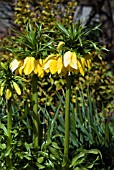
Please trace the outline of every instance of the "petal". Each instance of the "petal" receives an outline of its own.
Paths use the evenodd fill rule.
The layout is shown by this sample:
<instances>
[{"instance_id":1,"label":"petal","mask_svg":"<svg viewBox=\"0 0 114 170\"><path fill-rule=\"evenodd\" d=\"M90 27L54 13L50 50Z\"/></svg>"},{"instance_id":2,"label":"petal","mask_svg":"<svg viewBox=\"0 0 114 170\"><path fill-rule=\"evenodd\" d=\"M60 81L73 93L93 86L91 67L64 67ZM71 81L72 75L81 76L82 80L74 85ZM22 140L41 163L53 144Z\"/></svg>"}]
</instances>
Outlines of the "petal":
<instances>
[{"instance_id":1,"label":"petal","mask_svg":"<svg viewBox=\"0 0 114 170\"><path fill-rule=\"evenodd\" d=\"M37 74L38 72L38 64L39 64L38 60L35 60L34 64L35 68L34 69L34 73Z\"/></svg>"},{"instance_id":2,"label":"petal","mask_svg":"<svg viewBox=\"0 0 114 170\"><path fill-rule=\"evenodd\" d=\"M86 60L87 66L90 70L92 66L91 59L87 59L89 60Z\"/></svg>"},{"instance_id":3,"label":"petal","mask_svg":"<svg viewBox=\"0 0 114 170\"><path fill-rule=\"evenodd\" d=\"M29 75L34 69L35 65L34 62L35 64L35 58L33 57L26 57L24 61L24 71L25 75Z\"/></svg>"},{"instance_id":4,"label":"petal","mask_svg":"<svg viewBox=\"0 0 114 170\"><path fill-rule=\"evenodd\" d=\"M64 54L63 59L63 63L66 68L70 63L71 61L72 52L70 51L68 51Z\"/></svg>"},{"instance_id":5,"label":"petal","mask_svg":"<svg viewBox=\"0 0 114 170\"><path fill-rule=\"evenodd\" d=\"M62 57L59 57L57 61L57 70L58 74L60 74L62 70L63 66Z\"/></svg>"},{"instance_id":6,"label":"petal","mask_svg":"<svg viewBox=\"0 0 114 170\"><path fill-rule=\"evenodd\" d=\"M23 71L23 66L22 66L18 68L18 71L21 76Z\"/></svg>"},{"instance_id":7,"label":"petal","mask_svg":"<svg viewBox=\"0 0 114 170\"><path fill-rule=\"evenodd\" d=\"M81 57L80 59L83 67L85 67L86 63L86 61L84 57Z\"/></svg>"},{"instance_id":8,"label":"petal","mask_svg":"<svg viewBox=\"0 0 114 170\"><path fill-rule=\"evenodd\" d=\"M50 64L50 67L49 67L51 74L55 74L57 71L57 60L52 60Z\"/></svg>"},{"instance_id":9,"label":"petal","mask_svg":"<svg viewBox=\"0 0 114 170\"><path fill-rule=\"evenodd\" d=\"M38 66L38 76L42 78L43 76L44 78L44 71L40 64Z\"/></svg>"},{"instance_id":10,"label":"petal","mask_svg":"<svg viewBox=\"0 0 114 170\"><path fill-rule=\"evenodd\" d=\"M80 59L78 59L78 67L79 71L82 75L83 77L85 74L85 66L84 68Z\"/></svg>"},{"instance_id":11,"label":"petal","mask_svg":"<svg viewBox=\"0 0 114 170\"><path fill-rule=\"evenodd\" d=\"M44 77L44 70L42 69L40 69L38 73L38 76L42 78Z\"/></svg>"},{"instance_id":12,"label":"petal","mask_svg":"<svg viewBox=\"0 0 114 170\"><path fill-rule=\"evenodd\" d=\"M21 61L16 59L14 59L10 64L10 68L12 72L16 70L18 68Z\"/></svg>"},{"instance_id":13,"label":"petal","mask_svg":"<svg viewBox=\"0 0 114 170\"><path fill-rule=\"evenodd\" d=\"M51 61L54 59L54 55L52 54L48 56L44 61L44 67L43 65L44 70L45 70L49 69Z\"/></svg>"},{"instance_id":14,"label":"petal","mask_svg":"<svg viewBox=\"0 0 114 170\"><path fill-rule=\"evenodd\" d=\"M43 76L44 78L44 71L43 67L44 61L43 59L39 59L38 61L37 68L38 76L42 78Z\"/></svg>"},{"instance_id":15,"label":"petal","mask_svg":"<svg viewBox=\"0 0 114 170\"><path fill-rule=\"evenodd\" d=\"M72 68L77 69L78 69L77 63L77 59L76 54L75 52L72 52L71 60L70 65Z\"/></svg>"}]
</instances>

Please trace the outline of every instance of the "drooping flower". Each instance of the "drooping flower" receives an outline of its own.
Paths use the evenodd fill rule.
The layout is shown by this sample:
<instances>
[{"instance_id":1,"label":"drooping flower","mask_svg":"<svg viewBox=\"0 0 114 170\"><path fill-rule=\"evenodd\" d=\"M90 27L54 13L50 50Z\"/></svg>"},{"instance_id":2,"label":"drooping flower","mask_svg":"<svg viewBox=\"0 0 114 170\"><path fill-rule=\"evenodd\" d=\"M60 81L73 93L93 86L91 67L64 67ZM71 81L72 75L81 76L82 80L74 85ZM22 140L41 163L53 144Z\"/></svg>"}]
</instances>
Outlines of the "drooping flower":
<instances>
[{"instance_id":1,"label":"drooping flower","mask_svg":"<svg viewBox=\"0 0 114 170\"><path fill-rule=\"evenodd\" d=\"M59 75L62 71L63 65L62 57L59 56L59 55L55 55L57 56L53 58L50 63L49 69L51 73L51 74L55 74L57 72Z\"/></svg>"},{"instance_id":2,"label":"drooping flower","mask_svg":"<svg viewBox=\"0 0 114 170\"><path fill-rule=\"evenodd\" d=\"M16 70L19 66L21 62L21 60L15 59L10 63L10 68L12 72Z\"/></svg>"},{"instance_id":3,"label":"drooping flower","mask_svg":"<svg viewBox=\"0 0 114 170\"><path fill-rule=\"evenodd\" d=\"M18 59L14 59L10 64L10 68L12 72L16 71L17 75L19 73L21 76L22 74L23 69L23 65L24 61L21 59L22 60Z\"/></svg>"},{"instance_id":4,"label":"drooping flower","mask_svg":"<svg viewBox=\"0 0 114 170\"><path fill-rule=\"evenodd\" d=\"M63 62L62 57L59 57L57 61L57 71L59 75L62 71L63 69Z\"/></svg>"},{"instance_id":5,"label":"drooping flower","mask_svg":"<svg viewBox=\"0 0 114 170\"><path fill-rule=\"evenodd\" d=\"M55 58L52 59L54 60L51 60L50 64L49 69L51 73L51 74L55 74L57 71L57 59Z\"/></svg>"},{"instance_id":6,"label":"drooping flower","mask_svg":"<svg viewBox=\"0 0 114 170\"><path fill-rule=\"evenodd\" d=\"M85 63L84 65L85 58L84 60L81 58L79 58L78 61L78 69L82 76L86 75L85 74Z\"/></svg>"},{"instance_id":7,"label":"drooping flower","mask_svg":"<svg viewBox=\"0 0 114 170\"><path fill-rule=\"evenodd\" d=\"M54 74L56 73L60 74L62 70L63 66L62 57L61 58L58 54L56 55L52 55L52 54L48 56L45 60L44 70L50 69L49 70L51 74Z\"/></svg>"},{"instance_id":8,"label":"drooping flower","mask_svg":"<svg viewBox=\"0 0 114 170\"><path fill-rule=\"evenodd\" d=\"M33 72L39 76L39 77L43 77L45 72L47 72L50 70L46 69L44 71L44 65L47 59L46 60L42 59L36 59L33 57L27 57L23 60L18 60L16 59L11 62L10 65L11 70L14 71L16 70L16 73L22 75L23 72L25 75L28 75L32 73Z\"/></svg>"},{"instance_id":9,"label":"drooping flower","mask_svg":"<svg viewBox=\"0 0 114 170\"><path fill-rule=\"evenodd\" d=\"M6 99L9 100L11 98L12 94L11 90L9 89L7 89L6 92Z\"/></svg>"},{"instance_id":10,"label":"drooping flower","mask_svg":"<svg viewBox=\"0 0 114 170\"><path fill-rule=\"evenodd\" d=\"M92 60L92 53L89 52L89 53L84 56L84 57L86 61L85 63L86 67L88 67L90 70L92 66L91 58Z\"/></svg>"},{"instance_id":11,"label":"drooping flower","mask_svg":"<svg viewBox=\"0 0 114 170\"><path fill-rule=\"evenodd\" d=\"M80 57L74 52L68 51L62 56L58 55L60 54L54 54L56 55L52 54L50 55L45 59L44 66L44 71L49 70L51 74L55 74L56 73L66 75L68 72L68 74L72 73L76 73L76 74L80 72L83 77L85 74L85 67L91 68L91 62L92 54L90 53L87 54L82 57Z\"/></svg>"},{"instance_id":12,"label":"drooping flower","mask_svg":"<svg viewBox=\"0 0 114 170\"><path fill-rule=\"evenodd\" d=\"M44 77L45 72L43 68L44 66L44 59L38 59L40 60L35 60L35 64L34 73L38 75L38 77L42 77L40 78Z\"/></svg>"},{"instance_id":13,"label":"drooping flower","mask_svg":"<svg viewBox=\"0 0 114 170\"><path fill-rule=\"evenodd\" d=\"M23 72L23 68L24 60L21 60L21 61L17 70L16 69L17 74L18 72L21 76Z\"/></svg>"},{"instance_id":14,"label":"drooping flower","mask_svg":"<svg viewBox=\"0 0 114 170\"><path fill-rule=\"evenodd\" d=\"M28 75L34 70L35 66L35 58L33 57L26 57L24 60L23 69L23 73L24 71L25 75Z\"/></svg>"},{"instance_id":15,"label":"drooping flower","mask_svg":"<svg viewBox=\"0 0 114 170\"><path fill-rule=\"evenodd\" d=\"M64 54L63 58L63 62L65 67L66 67L70 66L71 68L78 69L77 63L77 59L76 54L75 52L68 51Z\"/></svg>"}]
</instances>

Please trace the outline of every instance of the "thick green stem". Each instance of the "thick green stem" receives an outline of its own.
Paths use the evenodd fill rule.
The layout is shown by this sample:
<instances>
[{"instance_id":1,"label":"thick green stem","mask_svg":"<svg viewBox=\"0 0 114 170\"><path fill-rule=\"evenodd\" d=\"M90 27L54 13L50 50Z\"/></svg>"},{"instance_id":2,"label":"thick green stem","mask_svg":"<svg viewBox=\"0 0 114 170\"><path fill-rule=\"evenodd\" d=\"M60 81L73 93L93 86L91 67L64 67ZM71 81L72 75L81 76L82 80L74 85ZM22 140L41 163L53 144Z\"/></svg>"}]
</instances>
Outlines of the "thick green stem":
<instances>
[{"instance_id":1,"label":"thick green stem","mask_svg":"<svg viewBox=\"0 0 114 170\"><path fill-rule=\"evenodd\" d=\"M7 130L8 134L7 143L7 148L10 150L12 146L11 142L12 144L11 128L12 130L12 117L11 104L11 100L12 99L8 100L8 107L7 120ZM8 155L7 162L8 169L9 168L13 167L12 166L12 161L11 156L12 158L11 152L8 153L11 155Z\"/></svg>"},{"instance_id":2,"label":"thick green stem","mask_svg":"<svg viewBox=\"0 0 114 170\"><path fill-rule=\"evenodd\" d=\"M66 159L67 161L67 163L68 163L68 159L69 145L69 131L70 117L70 103L71 89L71 78L70 74L67 78L66 87L66 98L65 113L65 134L64 149L64 155L65 159L64 162L64 164ZM65 169L66 170L68 170L68 168L69 170L68 165L69 164L66 164Z\"/></svg>"},{"instance_id":3,"label":"thick green stem","mask_svg":"<svg viewBox=\"0 0 114 170\"><path fill-rule=\"evenodd\" d=\"M34 146L35 148L39 146L39 122L38 107L38 98L37 83L37 75L35 75L34 74L32 83L33 89L32 88L33 92L32 96L33 108L33 140Z\"/></svg>"}]
</instances>

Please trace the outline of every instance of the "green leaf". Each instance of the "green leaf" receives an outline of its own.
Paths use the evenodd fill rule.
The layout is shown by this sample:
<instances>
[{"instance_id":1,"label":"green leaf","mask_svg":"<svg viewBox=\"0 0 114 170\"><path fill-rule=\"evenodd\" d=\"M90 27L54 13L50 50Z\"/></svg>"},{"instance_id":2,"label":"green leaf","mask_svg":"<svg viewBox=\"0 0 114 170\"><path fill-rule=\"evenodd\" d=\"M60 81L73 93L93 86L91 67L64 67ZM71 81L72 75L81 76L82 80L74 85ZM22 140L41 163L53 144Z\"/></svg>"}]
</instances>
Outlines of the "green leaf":
<instances>
[{"instance_id":1,"label":"green leaf","mask_svg":"<svg viewBox=\"0 0 114 170\"><path fill-rule=\"evenodd\" d=\"M82 168L84 167L79 168L81 167L77 167L72 170L89 170L86 168Z\"/></svg>"},{"instance_id":2,"label":"green leaf","mask_svg":"<svg viewBox=\"0 0 114 170\"><path fill-rule=\"evenodd\" d=\"M1 63L1 67L6 70L7 70L7 69L6 65L2 62Z\"/></svg>"},{"instance_id":3,"label":"green leaf","mask_svg":"<svg viewBox=\"0 0 114 170\"><path fill-rule=\"evenodd\" d=\"M8 147L6 153L5 152L5 157L6 157L10 156L12 149L11 147Z\"/></svg>"},{"instance_id":4,"label":"green leaf","mask_svg":"<svg viewBox=\"0 0 114 170\"><path fill-rule=\"evenodd\" d=\"M55 158L60 159L60 154L59 150L50 146L49 145L49 149L52 154Z\"/></svg>"},{"instance_id":5,"label":"green leaf","mask_svg":"<svg viewBox=\"0 0 114 170\"><path fill-rule=\"evenodd\" d=\"M67 36L70 37L70 36L67 30L64 26L57 22L55 22L62 33L63 33Z\"/></svg>"},{"instance_id":6,"label":"green leaf","mask_svg":"<svg viewBox=\"0 0 114 170\"><path fill-rule=\"evenodd\" d=\"M85 153L82 152L80 153L73 158L71 163L70 167L75 167L77 164L78 159L79 159L85 156ZM83 159L82 160L83 162Z\"/></svg>"},{"instance_id":7,"label":"green leaf","mask_svg":"<svg viewBox=\"0 0 114 170\"><path fill-rule=\"evenodd\" d=\"M47 166L42 165L38 163L37 162L37 167L38 165L39 169L43 169Z\"/></svg>"},{"instance_id":8,"label":"green leaf","mask_svg":"<svg viewBox=\"0 0 114 170\"><path fill-rule=\"evenodd\" d=\"M5 135L8 136L8 132L6 127L5 126L5 125L0 122L0 127L4 132Z\"/></svg>"},{"instance_id":9,"label":"green leaf","mask_svg":"<svg viewBox=\"0 0 114 170\"><path fill-rule=\"evenodd\" d=\"M40 157L37 159L38 163L42 164L41 163L44 161L44 157Z\"/></svg>"},{"instance_id":10,"label":"green leaf","mask_svg":"<svg viewBox=\"0 0 114 170\"><path fill-rule=\"evenodd\" d=\"M0 144L0 149L6 149L6 144Z\"/></svg>"}]
</instances>

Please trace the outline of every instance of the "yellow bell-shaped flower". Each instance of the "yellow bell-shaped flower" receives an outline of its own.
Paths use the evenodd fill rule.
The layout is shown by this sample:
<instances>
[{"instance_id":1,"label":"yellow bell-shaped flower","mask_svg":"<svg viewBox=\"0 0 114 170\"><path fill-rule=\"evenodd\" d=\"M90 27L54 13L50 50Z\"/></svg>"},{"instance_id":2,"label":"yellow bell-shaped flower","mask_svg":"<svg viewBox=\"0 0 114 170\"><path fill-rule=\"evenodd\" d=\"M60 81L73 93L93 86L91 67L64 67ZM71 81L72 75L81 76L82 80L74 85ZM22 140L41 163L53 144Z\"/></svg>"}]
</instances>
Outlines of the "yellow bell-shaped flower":
<instances>
[{"instance_id":1,"label":"yellow bell-shaped flower","mask_svg":"<svg viewBox=\"0 0 114 170\"><path fill-rule=\"evenodd\" d=\"M12 72L14 71L20 66L21 60L15 59L10 63L10 68Z\"/></svg>"},{"instance_id":2,"label":"yellow bell-shaped flower","mask_svg":"<svg viewBox=\"0 0 114 170\"><path fill-rule=\"evenodd\" d=\"M78 69L79 71L82 75L83 77L85 75L85 71L84 60L80 58L78 60Z\"/></svg>"},{"instance_id":3,"label":"yellow bell-shaped flower","mask_svg":"<svg viewBox=\"0 0 114 170\"><path fill-rule=\"evenodd\" d=\"M23 72L26 74L24 75L28 75L34 70L35 66L35 58L33 57L27 57L24 59Z\"/></svg>"},{"instance_id":4,"label":"yellow bell-shaped flower","mask_svg":"<svg viewBox=\"0 0 114 170\"><path fill-rule=\"evenodd\" d=\"M9 100L11 98L12 94L11 90L9 89L7 89L6 92L6 99Z\"/></svg>"},{"instance_id":5,"label":"yellow bell-shaped flower","mask_svg":"<svg viewBox=\"0 0 114 170\"><path fill-rule=\"evenodd\" d=\"M54 59L52 60L51 60L49 68L51 73L51 74L55 74L57 71L57 61L58 60Z\"/></svg>"},{"instance_id":6,"label":"yellow bell-shaped flower","mask_svg":"<svg viewBox=\"0 0 114 170\"><path fill-rule=\"evenodd\" d=\"M44 77L44 68L43 70L44 60L43 59L39 59L38 68L38 76L42 78Z\"/></svg>"},{"instance_id":7,"label":"yellow bell-shaped flower","mask_svg":"<svg viewBox=\"0 0 114 170\"><path fill-rule=\"evenodd\" d=\"M43 67L45 71L49 69L51 61L54 59L54 54L50 54L44 61L44 67Z\"/></svg>"},{"instance_id":8,"label":"yellow bell-shaped flower","mask_svg":"<svg viewBox=\"0 0 114 170\"><path fill-rule=\"evenodd\" d=\"M38 74L38 76L42 78L43 77L44 77L45 72L43 68L44 66L44 60L42 59L38 59L40 60L35 60L35 66L34 73L37 74Z\"/></svg>"},{"instance_id":9,"label":"yellow bell-shaped flower","mask_svg":"<svg viewBox=\"0 0 114 170\"><path fill-rule=\"evenodd\" d=\"M58 57L57 62L57 71L59 75L61 73L63 68L63 64L62 57Z\"/></svg>"},{"instance_id":10,"label":"yellow bell-shaped flower","mask_svg":"<svg viewBox=\"0 0 114 170\"><path fill-rule=\"evenodd\" d=\"M89 52L89 53L83 56L85 58L85 62L86 68L87 66L90 70L92 66L91 58L92 60L92 53Z\"/></svg>"},{"instance_id":11,"label":"yellow bell-shaped flower","mask_svg":"<svg viewBox=\"0 0 114 170\"><path fill-rule=\"evenodd\" d=\"M77 60L76 53L74 52L68 51L64 54L63 59L63 63L65 67L68 67L69 66L75 69L78 69L78 64L77 66L78 61Z\"/></svg>"}]
</instances>

